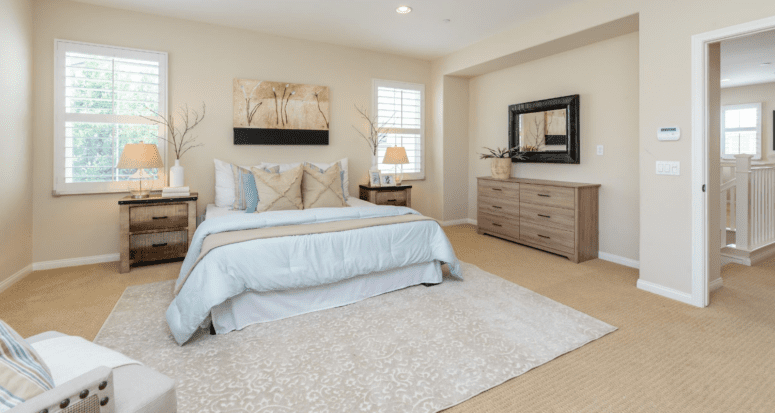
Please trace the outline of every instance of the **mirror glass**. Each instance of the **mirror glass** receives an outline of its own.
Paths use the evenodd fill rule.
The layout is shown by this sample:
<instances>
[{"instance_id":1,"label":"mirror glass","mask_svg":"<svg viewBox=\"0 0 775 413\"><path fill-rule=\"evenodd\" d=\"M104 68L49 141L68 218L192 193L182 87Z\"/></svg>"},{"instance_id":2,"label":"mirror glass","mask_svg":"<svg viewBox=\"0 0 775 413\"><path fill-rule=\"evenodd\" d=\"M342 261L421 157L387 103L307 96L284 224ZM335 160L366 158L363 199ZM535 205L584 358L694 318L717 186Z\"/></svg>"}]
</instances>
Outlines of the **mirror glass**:
<instances>
[{"instance_id":1,"label":"mirror glass","mask_svg":"<svg viewBox=\"0 0 775 413\"><path fill-rule=\"evenodd\" d=\"M568 152L567 108L545 111L519 114L519 144L521 152Z\"/></svg>"}]
</instances>

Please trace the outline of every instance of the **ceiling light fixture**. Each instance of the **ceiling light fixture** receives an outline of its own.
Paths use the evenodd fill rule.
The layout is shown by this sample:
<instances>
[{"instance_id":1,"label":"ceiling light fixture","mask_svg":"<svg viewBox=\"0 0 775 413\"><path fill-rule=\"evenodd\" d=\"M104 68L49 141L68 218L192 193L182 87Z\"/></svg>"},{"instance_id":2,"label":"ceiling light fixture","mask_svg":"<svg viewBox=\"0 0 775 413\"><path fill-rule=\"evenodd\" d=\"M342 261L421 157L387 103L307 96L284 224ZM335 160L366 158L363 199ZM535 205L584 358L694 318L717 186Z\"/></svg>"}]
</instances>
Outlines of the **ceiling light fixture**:
<instances>
[{"instance_id":1,"label":"ceiling light fixture","mask_svg":"<svg viewBox=\"0 0 775 413\"><path fill-rule=\"evenodd\" d=\"M412 8L408 6L399 6L396 10L397 13L402 14L407 14L411 12L412 10Z\"/></svg>"}]
</instances>

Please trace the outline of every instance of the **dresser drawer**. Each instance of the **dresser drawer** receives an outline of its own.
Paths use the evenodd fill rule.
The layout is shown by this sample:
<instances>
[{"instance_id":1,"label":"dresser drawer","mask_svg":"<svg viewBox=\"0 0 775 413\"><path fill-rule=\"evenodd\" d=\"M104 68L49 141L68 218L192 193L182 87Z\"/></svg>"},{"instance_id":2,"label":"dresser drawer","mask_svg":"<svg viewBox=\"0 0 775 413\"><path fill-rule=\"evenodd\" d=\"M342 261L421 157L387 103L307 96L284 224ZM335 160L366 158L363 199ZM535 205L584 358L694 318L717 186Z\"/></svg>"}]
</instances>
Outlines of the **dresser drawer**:
<instances>
[{"instance_id":1,"label":"dresser drawer","mask_svg":"<svg viewBox=\"0 0 775 413\"><path fill-rule=\"evenodd\" d=\"M188 230L176 231L141 234L131 235L129 242L129 256L132 261L153 261L185 257L188 247Z\"/></svg>"},{"instance_id":2,"label":"dresser drawer","mask_svg":"<svg viewBox=\"0 0 775 413\"><path fill-rule=\"evenodd\" d=\"M575 239L574 232L560 229L526 223L521 222L520 229L520 240L526 243L534 244L570 254L573 254L575 250Z\"/></svg>"},{"instance_id":3,"label":"dresser drawer","mask_svg":"<svg viewBox=\"0 0 775 413\"><path fill-rule=\"evenodd\" d=\"M129 225L131 233L132 232L184 227L188 226L188 206L184 204L141 206L131 207L129 211Z\"/></svg>"},{"instance_id":4,"label":"dresser drawer","mask_svg":"<svg viewBox=\"0 0 775 413\"><path fill-rule=\"evenodd\" d=\"M520 223L551 227L571 231L575 231L575 211L573 210L547 206L527 203L521 203L519 211L520 215Z\"/></svg>"},{"instance_id":5,"label":"dresser drawer","mask_svg":"<svg viewBox=\"0 0 775 413\"><path fill-rule=\"evenodd\" d=\"M478 198L478 204L479 212L487 213L487 214L499 216L507 216L518 220L520 206L519 202L515 200L481 195Z\"/></svg>"},{"instance_id":6,"label":"dresser drawer","mask_svg":"<svg viewBox=\"0 0 775 413\"><path fill-rule=\"evenodd\" d=\"M494 234L498 234L510 237L514 239L519 239L520 231L519 221L513 218L500 217L480 212L478 215L478 221L477 223L480 231Z\"/></svg>"},{"instance_id":7,"label":"dresser drawer","mask_svg":"<svg viewBox=\"0 0 775 413\"><path fill-rule=\"evenodd\" d=\"M548 206L566 209L575 209L575 190L572 188L526 184L522 184L520 189L522 202Z\"/></svg>"},{"instance_id":8,"label":"dresser drawer","mask_svg":"<svg viewBox=\"0 0 775 413\"><path fill-rule=\"evenodd\" d=\"M380 191L376 193L376 205L384 205L407 206L407 200L406 191L402 190L395 191Z\"/></svg>"},{"instance_id":9,"label":"dresser drawer","mask_svg":"<svg viewBox=\"0 0 775 413\"><path fill-rule=\"evenodd\" d=\"M519 201L520 193L520 184L506 181L496 181L480 179L478 182L478 192L479 196L489 196L514 200Z\"/></svg>"}]
</instances>

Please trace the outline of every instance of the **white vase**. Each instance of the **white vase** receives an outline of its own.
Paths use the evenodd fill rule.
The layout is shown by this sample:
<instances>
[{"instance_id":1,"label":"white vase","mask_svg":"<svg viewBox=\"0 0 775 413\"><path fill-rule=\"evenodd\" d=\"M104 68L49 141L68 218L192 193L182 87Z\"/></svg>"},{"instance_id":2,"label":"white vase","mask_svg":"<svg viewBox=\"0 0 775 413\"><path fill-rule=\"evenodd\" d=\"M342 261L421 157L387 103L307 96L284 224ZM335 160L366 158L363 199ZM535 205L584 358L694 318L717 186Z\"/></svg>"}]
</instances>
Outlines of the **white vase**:
<instances>
[{"instance_id":1,"label":"white vase","mask_svg":"<svg viewBox=\"0 0 775 413\"><path fill-rule=\"evenodd\" d=\"M369 171L376 172L380 171L379 170L378 161L378 155L374 154L372 157L372 165Z\"/></svg>"},{"instance_id":2,"label":"white vase","mask_svg":"<svg viewBox=\"0 0 775 413\"><path fill-rule=\"evenodd\" d=\"M184 168L180 164L178 159L175 160L175 165L170 168L170 187L180 187L185 186L184 181Z\"/></svg>"}]
</instances>

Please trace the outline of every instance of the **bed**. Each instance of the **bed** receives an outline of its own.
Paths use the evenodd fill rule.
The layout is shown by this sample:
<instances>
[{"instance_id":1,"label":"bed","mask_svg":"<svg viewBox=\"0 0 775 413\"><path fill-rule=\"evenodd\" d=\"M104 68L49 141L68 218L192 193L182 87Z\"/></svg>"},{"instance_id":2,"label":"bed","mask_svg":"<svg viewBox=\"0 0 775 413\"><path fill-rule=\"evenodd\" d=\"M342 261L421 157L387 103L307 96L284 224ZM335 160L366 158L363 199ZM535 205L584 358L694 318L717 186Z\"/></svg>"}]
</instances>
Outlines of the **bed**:
<instances>
[{"instance_id":1,"label":"bed","mask_svg":"<svg viewBox=\"0 0 775 413\"><path fill-rule=\"evenodd\" d=\"M447 263L453 276L460 276L459 264L445 235L437 223L408 208L375 205L350 196L347 201L351 208L323 208L298 211L281 211L251 214L213 205L207 205L205 220L197 230L176 286L176 296L167 311L167 320L176 341L182 345L200 328L211 325L217 335L241 329L253 324L267 322L349 304L378 295L419 284L436 284L442 281L442 264ZM207 251L212 239L240 238L238 243L230 240ZM277 232L297 231L290 235L275 236ZM329 226L335 229L329 231L315 229ZM253 233L262 234L256 239L251 238ZM266 232L274 234L265 238Z\"/></svg>"}]
</instances>

